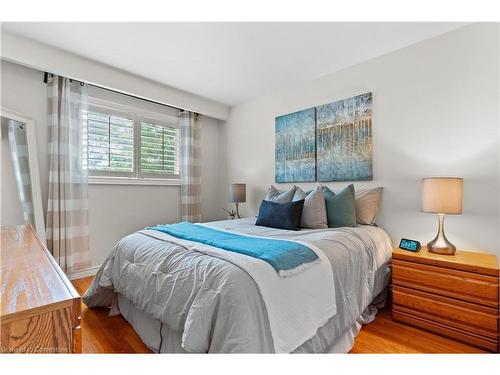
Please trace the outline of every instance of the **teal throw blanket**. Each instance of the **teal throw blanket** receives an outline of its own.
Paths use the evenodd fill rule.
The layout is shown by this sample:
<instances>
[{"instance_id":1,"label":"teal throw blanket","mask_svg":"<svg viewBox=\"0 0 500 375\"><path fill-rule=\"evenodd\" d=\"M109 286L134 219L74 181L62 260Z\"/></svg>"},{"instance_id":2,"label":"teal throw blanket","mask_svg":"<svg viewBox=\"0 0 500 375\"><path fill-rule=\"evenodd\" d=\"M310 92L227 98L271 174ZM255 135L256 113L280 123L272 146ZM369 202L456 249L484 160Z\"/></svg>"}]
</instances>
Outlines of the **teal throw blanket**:
<instances>
[{"instance_id":1,"label":"teal throw blanket","mask_svg":"<svg viewBox=\"0 0 500 375\"><path fill-rule=\"evenodd\" d=\"M148 227L145 229L160 231L181 239L192 241L257 258L269 263L277 272L291 270L302 265L316 261L318 257L316 253L306 246L292 241L267 238L250 237L234 233L230 233L198 225L185 222L181 223Z\"/></svg>"}]
</instances>

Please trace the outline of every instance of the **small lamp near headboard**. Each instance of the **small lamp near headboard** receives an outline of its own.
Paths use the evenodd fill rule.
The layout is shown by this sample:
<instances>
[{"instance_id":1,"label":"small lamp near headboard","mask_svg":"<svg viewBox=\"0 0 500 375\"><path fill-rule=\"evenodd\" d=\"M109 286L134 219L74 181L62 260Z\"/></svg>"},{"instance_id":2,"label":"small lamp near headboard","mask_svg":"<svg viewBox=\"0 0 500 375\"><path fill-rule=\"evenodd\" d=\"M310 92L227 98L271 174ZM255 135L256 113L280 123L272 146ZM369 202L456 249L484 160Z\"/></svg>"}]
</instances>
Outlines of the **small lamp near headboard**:
<instances>
[{"instance_id":1,"label":"small lamp near headboard","mask_svg":"<svg viewBox=\"0 0 500 375\"><path fill-rule=\"evenodd\" d=\"M454 177L432 177L422 179L422 211L437 214L439 226L438 233L434 239L427 244L428 251L441 254L446 254L451 255L455 254L456 247L448 241L444 233L444 218L445 214L462 214L463 188L463 179Z\"/></svg>"},{"instance_id":2,"label":"small lamp near headboard","mask_svg":"<svg viewBox=\"0 0 500 375\"><path fill-rule=\"evenodd\" d=\"M235 183L230 185L229 190L229 202L231 202L235 203L236 207L235 218L239 219L240 218L239 211L239 203L247 202L246 201L246 184L240 183Z\"/></svg>"}]
</instances>

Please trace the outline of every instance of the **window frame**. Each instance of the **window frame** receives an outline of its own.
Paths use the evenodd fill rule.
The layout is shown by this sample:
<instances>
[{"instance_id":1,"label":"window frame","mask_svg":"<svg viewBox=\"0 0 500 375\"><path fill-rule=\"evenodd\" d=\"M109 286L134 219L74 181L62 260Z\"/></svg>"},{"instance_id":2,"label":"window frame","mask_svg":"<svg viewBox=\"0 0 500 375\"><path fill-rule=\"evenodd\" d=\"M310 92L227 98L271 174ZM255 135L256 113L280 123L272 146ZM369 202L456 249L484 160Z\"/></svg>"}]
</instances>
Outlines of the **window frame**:
<instances>
[{"instance_id":1,"label":"window frame","mask_svg":"<svg viewBox=\"0 0 500 375\"><path fill-rule=\"evenodd\" d=\"M125 172L94 170L88 168L88 159L87 164L88 179L90 184L110 184L139 185L180 185L180 130L178 116L170 115L134 107L101 99L88 97L88 112L92 112L99 113L104 115L124 118L133 121L133 172ZM176 129L179 131L178 156L179 174L170 174L143 172L140 167L141 149L141 126L142 122L147 122Z\"/></svg>"}]
</instances>

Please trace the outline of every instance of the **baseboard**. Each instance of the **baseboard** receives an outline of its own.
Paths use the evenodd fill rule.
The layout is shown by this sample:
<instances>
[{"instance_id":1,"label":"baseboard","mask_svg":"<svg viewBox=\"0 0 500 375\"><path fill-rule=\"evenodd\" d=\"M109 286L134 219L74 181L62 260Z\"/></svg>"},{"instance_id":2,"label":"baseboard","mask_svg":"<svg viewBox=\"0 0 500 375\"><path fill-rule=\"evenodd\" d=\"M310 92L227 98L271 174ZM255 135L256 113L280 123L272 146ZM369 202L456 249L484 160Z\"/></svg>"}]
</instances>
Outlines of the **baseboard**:
<instances>
[{"instance_id":1,"label":"baseboard","mask_svg":"<svg viewBox=\"0 0 500 375\"><path fill-rule=\"evenodd\" d=\"M100 267L101 266L95 266L86 269L68 274L67 277L71 280L73 280L86 277L93 276L97 273Z\"/></svg>"}]
</instances>

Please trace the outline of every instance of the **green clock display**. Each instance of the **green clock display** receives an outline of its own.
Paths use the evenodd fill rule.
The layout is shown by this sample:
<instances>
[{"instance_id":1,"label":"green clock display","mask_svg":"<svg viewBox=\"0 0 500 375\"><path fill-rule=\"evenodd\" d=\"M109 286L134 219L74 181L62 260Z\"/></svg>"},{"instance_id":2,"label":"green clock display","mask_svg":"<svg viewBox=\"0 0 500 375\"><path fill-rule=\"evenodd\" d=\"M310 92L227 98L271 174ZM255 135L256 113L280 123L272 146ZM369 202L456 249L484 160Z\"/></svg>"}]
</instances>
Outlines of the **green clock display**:
<instances>
[{"instance_id":1,"label":"green clock display","mask_svg":"<svg viewBox=\"0 0 500 375\"><path fill-rule=\"evenodd\" d=\"M402 238L400 242L399 248L410 251L417 252L420 250L421 246L419 242L419 241L407 239Z\"/></svg>"}]
</instances>

